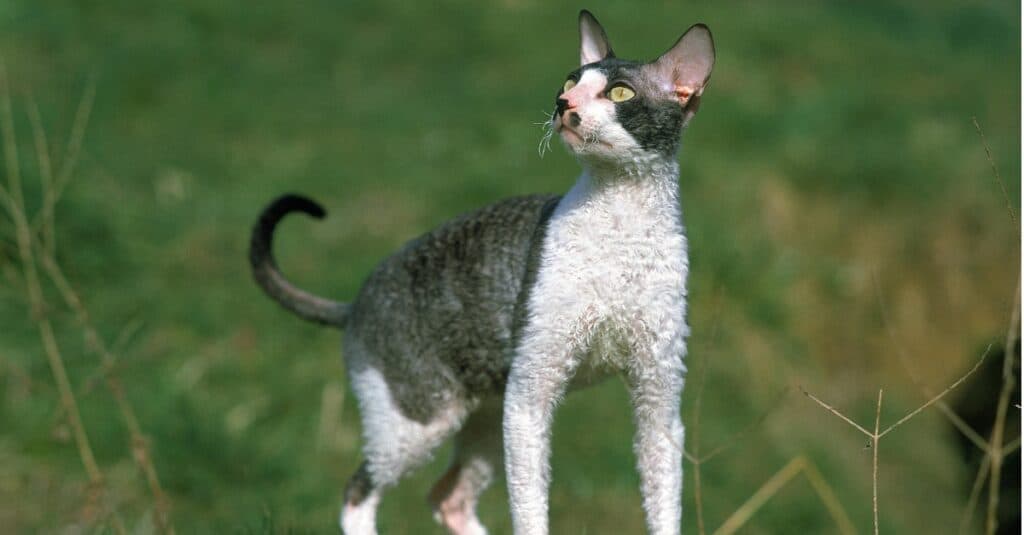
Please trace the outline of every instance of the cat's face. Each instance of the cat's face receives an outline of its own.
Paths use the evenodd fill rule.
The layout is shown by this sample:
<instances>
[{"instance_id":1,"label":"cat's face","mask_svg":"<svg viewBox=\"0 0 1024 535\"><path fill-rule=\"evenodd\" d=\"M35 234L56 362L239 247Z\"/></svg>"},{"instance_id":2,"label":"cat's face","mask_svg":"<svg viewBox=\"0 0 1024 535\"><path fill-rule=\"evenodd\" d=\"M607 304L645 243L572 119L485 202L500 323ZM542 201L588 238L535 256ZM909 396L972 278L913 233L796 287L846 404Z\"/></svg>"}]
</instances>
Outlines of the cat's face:
<instances>
[{"instance_id":1,"label":"cat's face","mask_svg":"<svg viewBox=\"0 0 1024 535\"><path fill-rule=\"evenodd\" d=\"M582 67L570 73L556 100L556 109L553 115L554 127L565 144L577 155L599 157L604 159L632 158L647 151L668 155L674 154L678 145L684 118L683 107L679 105L670 86L658 83L651 66L615 58L609 58Z\"/></svg>"},{"instance_id":2,"label":"cat's face","mask_svg":"<svg viewBox=\"0 0 1024 535\"><path fill-rule=\"evenodd\" d=\"M587 11L580 13L581 67L570 73L557 96L551 125L569 149L582 160L614 162L644 159L654 156L674 157L683 126L696 111L701 94L710 74L714 59L713 45L707 28L701 25L693 26L669 51L653 62L643 63L615 58L602 27Z\"/></svg>"}]
</instances>

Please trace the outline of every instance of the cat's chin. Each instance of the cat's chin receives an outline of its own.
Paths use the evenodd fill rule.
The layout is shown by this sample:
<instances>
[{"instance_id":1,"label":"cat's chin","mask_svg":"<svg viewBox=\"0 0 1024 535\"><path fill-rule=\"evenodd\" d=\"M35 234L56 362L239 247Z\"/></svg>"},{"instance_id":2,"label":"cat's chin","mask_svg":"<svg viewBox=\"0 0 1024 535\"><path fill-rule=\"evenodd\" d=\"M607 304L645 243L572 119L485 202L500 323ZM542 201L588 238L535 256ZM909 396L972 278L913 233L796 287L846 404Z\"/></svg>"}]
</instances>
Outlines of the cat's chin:
<instances>
[{"instance_id":1,"label":"cat's chin","mask_svg":"<svg viewBox=\"0 0 1024 535\"><path fill-rule=\"evenodd\" d=\"M573 149L581 148L585 143L582 137L576 132L570 128L563 125L559 127L558 132L563 142L568 146Z\"/></svg>"},{"instance_id":2,"label":"cat's chin","mask_svg":"<svg viewBox=\"0 0 1024 535\"><path fill-rule=\"evenodd\" d=\"M600 166L616 165L629 159L624 159L622 154L615 152L609 143L602 141L595 141L587 142L575 132L571 131L565 131L569 133L561 135L561 140L566 148L577 160L585 165L593 164Z\"/></svg>"},{"instance_id":3,"label":"cat's chin","mask_svg":"<svg viewBox=\"0 0 1024 535\"><path fill-rule=\"evenodd\" d=\"M573 129L563 125L558 128L559 135L564 145L573 153L578 156L584 156L593 153L601 153L612 149L612 145L605 141L594 139L587 141L580 133Z\"/></svg>"}]
</instances>

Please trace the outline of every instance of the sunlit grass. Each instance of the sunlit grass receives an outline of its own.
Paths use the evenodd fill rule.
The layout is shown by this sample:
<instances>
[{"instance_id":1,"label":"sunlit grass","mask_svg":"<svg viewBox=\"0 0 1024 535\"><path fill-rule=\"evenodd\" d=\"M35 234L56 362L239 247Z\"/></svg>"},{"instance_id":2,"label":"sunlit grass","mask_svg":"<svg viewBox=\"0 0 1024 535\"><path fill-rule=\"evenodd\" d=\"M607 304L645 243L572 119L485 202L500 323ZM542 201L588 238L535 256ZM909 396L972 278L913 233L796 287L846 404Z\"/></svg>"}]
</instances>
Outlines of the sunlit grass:
<instances>
[{"instance_id":1,"label":"sunlit grass","mask_svg":"<svg viewBox=\"0 0 1024 535\"><path fill-rule=\"evenodd\" d=\"M96 100L77 171L57 213L58 256L109 341L125 336L118 373L152 443L179 532L282 529L333 532L343 484L358 462L359 428L353 399L345 399L339 429L327 446L316 442L325 387L344 378L338 336L285 315L250 283L245 258L249 227L263 203L286 190L308 193L326 204L327 221L287 220L278 239L281 264L303 286L338 297L351 297L374 264L401 243L462 211L514 193L567 190L577 165L559 147L540 159L538 118L576 58L575 7L514 0L494 7L452 2L441 7L398 2L344 6L326 1L243 7L197 1L142 8L131 2L48 6L18 0L0 6L0 54L11 72L27 194L34 208L41 192L24 102L33 93L59 165L83 87L96 80ZM703 20L713 29L720 58L700 112L684 137L681 188L691 250L691 368L708 359L701 442L711 446L754 420L786 385L816 385L832 402L867 422L879 386L887 390L883 418L898 416L922 402L895 358L878 309L876 285L885 293L893 324L925 381L946 385L1004 330L1019 256L1017 237L970 119L979 117L1004 177L1019 176L1019 5L936 2L919 8L794 2L743 7L591 4L623 56L654 57L694 21ZM49 530L79 521L85 482L17 281L16 252L3 219L0 235L0 525ZM632 424L622 385L612 382L571 396L556 418L551 522L557 533L635 533L643 528L631 448ZM805 454L824 473L859 528L866 533L871 521L870 453L814 407L789 398L752 434L703 468L703 497L709 526L717 526L790 459ZM941 416L927 413L887 444L880 471L883 497L894 504L881 519L884 532L941 532L959 520L965 476ZM108 394L92 384L98 370L71 315L56 309L52 315L97 457L129 525L146 522L149 507ZM753 519L748 533L827 532L833 524L809 487L794 483ZM387 497L382 510L384 533L429 533L433 526L423 496L446 460L444 454ZM505 495L499 483L482 504L482 517L498 533L509 532ZM693 485L685 485L687 533L695 532ZM1009 180L1011 202L1019 207L1019 183ZM692 419L692 388L683 410Z\"/></svg>"}]
</instances>

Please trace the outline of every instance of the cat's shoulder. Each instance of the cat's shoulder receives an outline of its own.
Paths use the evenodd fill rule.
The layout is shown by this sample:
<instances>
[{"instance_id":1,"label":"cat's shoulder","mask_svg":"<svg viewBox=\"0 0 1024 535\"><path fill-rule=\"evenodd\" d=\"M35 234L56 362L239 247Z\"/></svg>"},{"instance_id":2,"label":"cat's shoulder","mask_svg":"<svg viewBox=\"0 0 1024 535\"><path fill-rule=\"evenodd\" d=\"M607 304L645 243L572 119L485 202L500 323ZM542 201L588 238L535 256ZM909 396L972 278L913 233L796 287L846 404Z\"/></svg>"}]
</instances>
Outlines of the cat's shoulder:
<instances>
[{"instance_id":1,"label":"cat's shoulder","mask_svg":"<svg viewBox=\"0 0 1024 535\"><path fill-rule=\"evenodd\" d=\"M531 194L502 199L456 216L408 242L384 264L390 264L396 262L404 267L443 264L448 264L453 260L460 261L480 262L487 258L512 260L527 253L536 232L541 228L554 210L562 196L553 194Z\"/></svg>"},{"instance_id":2,"label":"cat's shoulder","mask_svg":"<svg viewBox=\"0 0 1024 535\"><path fill-rule=\"evenodd\" d=\"M484 233L489 234L494 233L506 235L522 232L532 232L545 213L553 210L562 196L554 194L531 194L506 198L464 213L449 220L424 236L440 237L455 234L459 235Z\"/></svg>"}]
</instances>

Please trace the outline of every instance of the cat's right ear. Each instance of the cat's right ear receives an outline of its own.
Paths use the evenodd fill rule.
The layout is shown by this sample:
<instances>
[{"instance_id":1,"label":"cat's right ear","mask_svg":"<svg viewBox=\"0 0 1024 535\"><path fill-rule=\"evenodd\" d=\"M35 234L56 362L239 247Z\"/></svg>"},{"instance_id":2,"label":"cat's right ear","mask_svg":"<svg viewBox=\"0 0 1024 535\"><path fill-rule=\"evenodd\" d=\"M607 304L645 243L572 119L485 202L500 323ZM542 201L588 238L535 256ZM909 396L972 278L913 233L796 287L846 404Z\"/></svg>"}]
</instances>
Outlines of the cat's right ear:
<instances>
[{"instance_id":1,"label":"cat's right ear","mask_svg":"<svg viewBox=\"0 0 1024 535\"><path fill-rule=\"evenodd\" d=\"M595 17L588 11L584 9L579 12L579 26L581 43L580 48L580 54L581 66L600 61L606 58L614 56L610 43L604 30Z\"/></svg>"},{"instance_id":2,"label":"cat's right ear","mask_svg":"<svg viewBox=\"0 0 1024 535\"><path fill-rule=\"evenodd\" d=\"M715 52L713 40L709 29L703 24L695 24L671 48L655 61L654 65L663 81L674 94L677 100L684 110L684 126L696 112L699 107L701 95L710 77L715 61Z\"/></svg>"}]
</instances>

